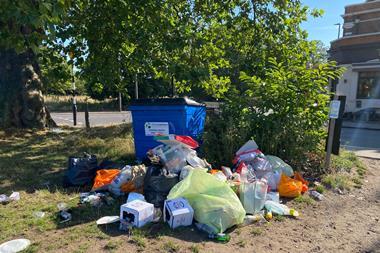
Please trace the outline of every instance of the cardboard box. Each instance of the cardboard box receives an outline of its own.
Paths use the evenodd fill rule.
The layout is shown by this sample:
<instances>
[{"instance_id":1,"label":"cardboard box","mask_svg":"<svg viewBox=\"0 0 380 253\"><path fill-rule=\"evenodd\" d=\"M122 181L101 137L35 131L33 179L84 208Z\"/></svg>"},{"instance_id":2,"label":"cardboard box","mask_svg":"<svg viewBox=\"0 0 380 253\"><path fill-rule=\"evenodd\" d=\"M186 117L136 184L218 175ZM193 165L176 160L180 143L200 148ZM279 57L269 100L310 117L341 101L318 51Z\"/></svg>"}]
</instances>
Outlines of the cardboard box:
<instances>
[{"instance_id":1,"label":"cardboard box","mask_svg":"<svg viewBox=\"0 0 380 253\"><path fill-rule=\"evenodd\" d=\"M154 205L140 200L136 200L131 202L124 204L120 207L120 219L121 223L128 223L136 227L141 227L148 223L153 221L154 213Z\"/></svg>"},{"instance_id":2,"label":"cardboard box","mask_svg":"<svg viewBox=\"0 0 380 253\"><path fill-rule=\"evenodd\" d=\"M164 208L164 221L167 221L170 227L174 229L175 228L181 226L188 226L192 224L193 219L194 211L185 198L176 198L178 199L167 200L165 201Z\"/></svg>"}]
</instances>

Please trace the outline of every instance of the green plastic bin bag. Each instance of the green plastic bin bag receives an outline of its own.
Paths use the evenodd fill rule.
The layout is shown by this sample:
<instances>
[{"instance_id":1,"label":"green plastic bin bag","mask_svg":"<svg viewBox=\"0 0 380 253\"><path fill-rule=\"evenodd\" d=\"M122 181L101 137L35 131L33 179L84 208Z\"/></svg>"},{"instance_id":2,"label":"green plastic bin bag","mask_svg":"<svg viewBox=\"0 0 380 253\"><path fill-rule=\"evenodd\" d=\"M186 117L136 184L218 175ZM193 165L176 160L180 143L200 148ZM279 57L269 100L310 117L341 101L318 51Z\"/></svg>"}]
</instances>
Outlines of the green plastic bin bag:
<instances>
[{"instance_id":1,"label":"green plastic bin bag","mask_svg":"<svg viewBox=\"0 0 380 253\"><path fill-rule=\"evenodd\" d=\"M215 233L223 233L228 228L243 222L246 213L238 197L228 185L227 183L218 180L216 177L201 170L192 170L188 176L182 181L175 185L171 190L167 198L172 199L182 197L186 198L194 210L194 217L197 222L206 224L213 228Z\"/></svg>"}]
</instances>

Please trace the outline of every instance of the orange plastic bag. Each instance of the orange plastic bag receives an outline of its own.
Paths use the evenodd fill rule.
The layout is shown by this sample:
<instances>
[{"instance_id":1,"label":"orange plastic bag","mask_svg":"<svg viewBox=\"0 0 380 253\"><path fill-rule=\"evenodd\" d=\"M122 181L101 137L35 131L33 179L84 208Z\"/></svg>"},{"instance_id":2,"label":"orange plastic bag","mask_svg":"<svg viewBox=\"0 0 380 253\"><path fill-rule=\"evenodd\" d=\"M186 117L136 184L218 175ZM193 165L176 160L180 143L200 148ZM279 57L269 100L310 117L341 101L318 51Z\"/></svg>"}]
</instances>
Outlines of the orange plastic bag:
<instances>
[{"instance_id":1,"label":"orange plastic bag","mask_svg":"<svg viewBox=\"0 0 380 253\"><path fill-rule=\"evenodd\" d=\"M291 178L282 173L281 176L278 186L278 191L280 196L283 197L289 197L291 198L300 196L302 191L303 185L303 183L302 182Z\"/></svg>"},{"instance_id":2,"label":"orange plastic bag","mask_svg":"<svg viewBox=\"0 0 380 253\"><path fill-rule=\"evenodd\" d=\"M295 172L294 177L295 180L301 181L303 185L302 186L302 193L304 193L308 191L308 188L309 182L303 178L301 174L299 172Z\"/></svg>"},{"instance_id":3,"label":"orange plastic bag","mask_svg":"<svg viewBox=\"0 0 380 253\"><path fill-rule=\"evenodd\" d=\"M96 172L96 176L94 180L94 184L93 185L92 190L99 190L110 184L113 180L120 172L120 170L118 169L109 169L105 170L99 170Z\"/></svg>"}]
</instances>

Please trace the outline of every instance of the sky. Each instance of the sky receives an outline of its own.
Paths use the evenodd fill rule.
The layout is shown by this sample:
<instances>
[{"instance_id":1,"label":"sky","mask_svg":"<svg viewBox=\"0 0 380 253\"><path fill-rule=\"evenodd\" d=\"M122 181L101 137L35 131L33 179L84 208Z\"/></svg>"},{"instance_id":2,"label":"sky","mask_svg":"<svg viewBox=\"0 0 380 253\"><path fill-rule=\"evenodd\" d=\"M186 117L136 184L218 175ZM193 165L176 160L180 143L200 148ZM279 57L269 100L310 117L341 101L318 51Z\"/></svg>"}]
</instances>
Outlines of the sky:
<instances>
[{"instance_id":1,"label":"sky","mask_svg":"<svg viewBox=\"0 0 380 253\"><path fill-rule=\"evenodd\" d=\"M312 9L314 8L323 9L325 12L323 16L319 18L314 18L310 17L308 21L301 26L308 31L310 40L321 40L326 46L330 47L330 41L337 39L338 35L338 27L333 24L343 23L343 20L341 16L344 12L344 6L352 4L362 3L366 0L303 0L303 3L308 6Z\"/></svg>"}]
</instances>

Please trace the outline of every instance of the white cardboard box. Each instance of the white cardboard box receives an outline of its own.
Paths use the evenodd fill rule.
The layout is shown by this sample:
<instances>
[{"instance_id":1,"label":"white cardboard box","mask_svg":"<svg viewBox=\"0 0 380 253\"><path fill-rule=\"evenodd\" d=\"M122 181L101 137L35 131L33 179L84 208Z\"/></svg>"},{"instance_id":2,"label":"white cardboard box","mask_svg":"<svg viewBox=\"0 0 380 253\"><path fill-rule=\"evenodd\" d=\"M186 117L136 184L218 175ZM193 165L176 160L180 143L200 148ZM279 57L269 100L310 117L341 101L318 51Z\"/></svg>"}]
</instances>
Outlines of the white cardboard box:
<instances>
[{"instance_id":1,"label":"white cardboard box","mask_svg":"<svg viewBox=\"0 0 380 253\"><path fill-rule=\"evenodd\" d=\"M125 223L129 223L136 227L141 227L148 223L153 221L154 213L154 205L140 200L134 200L134 201L124 204L120 207L120 221Z\"/></svg>"},{"instance_id":2,"label":"white cardboard box","mask_svg":"<svg viewBox=\"0 0 380 253\"><path fill-rule=\"evenodd\" d=\"M194 212L193 208L189 205L188 201L184 198L178 198L176 199L166 200L164 206L164 221L167 221L170 227L174 229L175 228L181 226L188 226L192 224Z\"/></svg>"}]
</instances>

